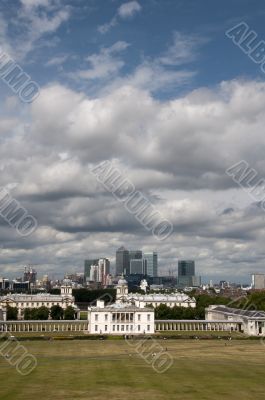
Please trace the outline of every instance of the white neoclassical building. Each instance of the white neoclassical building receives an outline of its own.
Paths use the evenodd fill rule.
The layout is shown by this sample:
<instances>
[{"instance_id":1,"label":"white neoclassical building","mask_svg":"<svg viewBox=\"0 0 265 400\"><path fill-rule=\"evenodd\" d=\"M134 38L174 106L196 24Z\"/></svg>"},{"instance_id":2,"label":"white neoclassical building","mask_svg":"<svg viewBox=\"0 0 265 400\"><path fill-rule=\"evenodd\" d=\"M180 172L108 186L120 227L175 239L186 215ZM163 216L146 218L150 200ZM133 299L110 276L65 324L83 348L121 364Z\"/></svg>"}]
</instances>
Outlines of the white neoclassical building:
<instances>
[{"instance_id":1,"label":"white neoclassical building","mask_svg":"<svg viewBox=\"0 0 265 400\"><path fill-rule=\"evenodd\" d=\"M186 307L196 308L196 300L183 293L167 294L159 294L161 293L153 294L147 294L143 295L138 293L131 293L126 296L126 300L134 303L137 307L141 307L151 305L155 308L163 304L171 308L175 306L183 307L188 308Z\"/></svg>"},{"instance_id":2,"label":"white neoclassical building","mask_svg":"<svg viewBox=\"0 0 265 400\"><path fill-rule=\"evenodd\" d=\"M7 306L13 307L17 307L18 311L18 319L23 319L24 310L27 308L38 308L44 306L50 309L53 305L58 305L64 309L70 306L74 307L78 316L79 310L75 304L75 299L72 295L72 289L71 280L65 279L61 288L61 294L57 295L44 293L34 295L16 294L9 294L0 297L0 320L6 320L6 310Z\"/></svg>"},{"instance_id":3,"label":"white neoclassical building","mask_svg":"<svg viewBox=\"0 0 265 400\"><path fill-rule=\"evenodd\" d=\"M117 286L116 303L105 306L105 305L103 300L98 300L96 307L88 307L89 333L94 334L129 335L153 334L155 330L154 313L154 309L143 306L137 306L126 300L128 293L128 284L122 275Z\"/></svg>"},{"instance_id":4,"label":"white neoclassical building","mask_svg":"<svg viewBox=\"0 0 265 400\"><path fill-rule=\"evenodd\" d=\"M205 311L205 320L212 321L217 319L220 321L235 322L239 324L239 330L244 333L251 336L265 336L265 312L263 311L238 309L232 308L222 305L210 305Z\"/></svg>"}]
</instances>

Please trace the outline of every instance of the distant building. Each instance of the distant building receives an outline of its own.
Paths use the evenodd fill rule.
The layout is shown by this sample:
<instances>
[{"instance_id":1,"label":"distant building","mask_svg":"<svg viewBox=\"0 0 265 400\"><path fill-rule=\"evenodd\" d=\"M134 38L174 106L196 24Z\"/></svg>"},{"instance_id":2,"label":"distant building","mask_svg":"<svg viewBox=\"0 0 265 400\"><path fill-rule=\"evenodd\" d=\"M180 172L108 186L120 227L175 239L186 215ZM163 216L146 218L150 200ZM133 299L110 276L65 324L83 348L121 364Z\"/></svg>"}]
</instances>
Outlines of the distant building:
<instances>
[{"instance_id":1,"label":"distant building","mask_svg":"<svg viewBox=\"0 0 265 400\"><path fill-rule=\"evenodd\" d=\"M265 274L255 273L256 274L252 274L252 289L260 290L265 289Z\"/></svg>"},{"instance_id":2,"label":"distant building","mask_svg":"<svg viewBox=\"0 0 265 400\"><path fill-rule=\"evenodd\" d=\"M90 278L90 274L91 266L93 265L97 265L99 260L100 259L89 259L84 261L84 275L85 279L89 279Z\"/></svg>"},{"instance_id":3,"label":"distant building","mask_svg":"<svg viewBox=\"0 0 265 400\"><path fill-rule=\"evenodd\" d=\"M34 269L30 266L26 266L24 269L23 281L26 282L30 282L30 284L34 284L36 283L37 273L35 269Z\"/></svg>"},{"instance_id":4,"label":"distant building","mask_svg":"<svg viewBox=\"0 0 265 400\"><path fill-rule=\"evenodd\" d=\"M178 276L180 277L185 276L185 277L189 276L194 276L195 274L195 262L192 260L179 260L178 263Z\"/></svg>"},{"instance_id":5,"label":"distant building","mask_svg":"<svg viewBox=\"0 0 265 400\"><path fill-rule=\"evenodd\" d=\"M146 273L146 261L142 259L131 259L130 262L130 274L141 274L145 275Z\"/></svg>"},{"instance_id":6,"label":"distant building","mask_svg":"<svg viewBox=\"0 0 265 400\"><path fill-rule=\"evenodd\" d=\"M79 319L79 309L75 305L75 299L72 295L72 289L71 282L66 279L61 287L61 295L43 294L30 295L20 294L8 294L4 296L0 296L0 318L1 314L4 321L6 318L6 310L7 306L14 307L18 307L18 319L23 319L24 311L27 308L38 308L44 306L50 309L54 305L58 305L65 309L69 306L74 307L76 311L76 315Z\"/></svg>"},{"instance_id":7,"label":"distant building","mask_svg":"<svg viewBox=\"0 0 265 400\"><path fill-rule=\"evenodd\" d=\"M127 274L129 274L130 265L130 261L129 252L125 247L120 247L116 252L116 275Z\"/></svg>"},{"instance_id":8,"label":"distant building","mask_svg":"<svg viewBox=\"0 0 265 400\"><path fill-rule=\"evenodd\" d=\"M180 293L172 294L159 294L161 293L153 294L147 294L143 295L138 293L131 293L127 296L126 300L133 303L138 307L143 307L151 305L155 308L162 304L172 308L175 306L188 308L186 307L196 308L196 302L195 298L192 298L185 294Z\"/></svg>"},{"instance_id":9,"label":"distant building","mask_svg":"<svg viewBox=\"0 0 265 400\"><path fill-rule=\"evenodd\" d=\"M109 276L110 270L110 263L109 259L105 258L101 258L103 259L99 259L97 264L93 265L90 266L90 272L89 281L101 283L102 285L106 285L107 283L107 277Z\"/></svg>"},{"instance_id":10,"label":"distant building","mask_svg":"<svg viewBox=\"0 0 265 400\"><path fill-rule=\"evenodd\" d=\"M195 262L192 260L179 260L178 263L178 287L199 287L201 284L201 279L200 277L195 275Z\"/></svg>"},{"instance_id":11,"label":"distant building","mask_svg":"<svg viewBox=\"0 0 265 400\"><path fill-rule=\"evenodd\" d=\"M144 253L143 257L146 261L146 274L151 277L157 277L158 273L158 257L157 252L152 252L148 253Z\"/></svg>"},{"instance_id":12,"label":"distant building","mask_svg":"<svg viewBox=\"0 0 265 400\"><path fill-rule=\"evenodd\" d=\"M253 336L265 336L265 311L253 311L241 309L230 308L223 305L212 305L205 309L205 319L211 321L217 320L221 321L238 322L240 325L240 331L248 335Z\"/></svg>"}]
</instances>

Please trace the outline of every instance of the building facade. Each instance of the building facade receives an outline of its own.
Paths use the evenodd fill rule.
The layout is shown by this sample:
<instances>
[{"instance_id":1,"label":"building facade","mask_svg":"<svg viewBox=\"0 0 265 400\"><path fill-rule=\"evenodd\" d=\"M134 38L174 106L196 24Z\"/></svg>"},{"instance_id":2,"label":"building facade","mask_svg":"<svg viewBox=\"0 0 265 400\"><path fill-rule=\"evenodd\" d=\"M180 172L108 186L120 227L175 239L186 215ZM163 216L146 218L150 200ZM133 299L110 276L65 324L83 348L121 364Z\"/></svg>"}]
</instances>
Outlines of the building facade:
<instances>
[{"instance_id":1,"label":"building facade","mask_svg":"<svg viewBox=\"0 0 265 400\"><path fill-rule=\"evenodd\" d=\"M129 251L122 246L116 252L116 275L129 274L130 264L130 262Z\"/></svg>"},{"instance_id":2,"label":"building facade","mask_svg":"<svg viewBox=\"0 0 265 400\"><path fill-rule=\"evenodd\" d=\"M98 301L96 307L88 307L89 331L90 334L100 334L123 335L131 335L154 334L154 309L136 307L129 303L116 303L111 305L105 306L103 301Z\"/></svg>"},{"instance_id":3,"label":"building facade","mask_svg":"<svg viewBox=\"0 0 265 400\"><path fill-rule=\"evenodd\" d=\"M24 311L27 308L31 309L34 308L39 308L43 306L47 307L49 310L53 305L58 305L64 309L71 305L76 311L76 317L79 318L79 310L75 304L75 299L72 295L72 287L69 280L65 280L63 285L61 287L61 295L46 294L27 295L21 294L9 294L0 297L0 318L6 320L6 311L8 306L12 307L16 307L18 310L18 319L23 319Z\"/></svg>"},{"instance_id":4,"label":"building facade","mask_svg":"<svg viewBox=\"0 0 265 400\"><path fill-rule=\"evenodd\" d=\"M217 319L221 321L233 322L238 323L240 327L240 331L250 336L265 336L265 311L253 311L241 309L237 309L228 307L221 305L210 305L205 311L205 319L211 321Z\"/></svg>"},{"instance_id":5,"label":"building facade","mask_svg":"<svg viewBox=\"0 0 265 400\"><path fill-rule=\"evenodd\" d=\"M146 274L151 277L157 277L158 273L158 257L157 252L152 252L148 253L144 253L144 258L146 262Z\"/></svg>"},{"instance_id":6,"label":"building facade","mask_svg":"<svg viewBox=\"0 0 265 400\"><path fill-rule=\"evenodd\" d=\"M257 274L252 274L252 289L260 290L265 289L265 274L255 273Z\"/></svg>"},{"instance_id":7,"label":"building facade","mask_svg":"<svg viewBox=\"0 0 265 400\"><path fill-rule=\"evenodd\" d=\"M183 307L188 308L186 307L196 308L196 302L195 298L192 298L185 294L180 293L172 294L148 294L144 295L137 293L129 293L125 300L132 302L135 306L140 307L144 307L150 305L155 308L162 304L172 308L173 306Z\"/></svg>"},{"instance_id":8,"label":"building facade","mask_svg":"<svg viewBox=\"0 0 265 400\"><path fill-rule=\"evenodd\" d=\"M89 280L90 276L91 266L93 265L97 265L99 260L100 259L89 259L84 261L84 275L85 279Z\"/></svg>"}]
</instances>

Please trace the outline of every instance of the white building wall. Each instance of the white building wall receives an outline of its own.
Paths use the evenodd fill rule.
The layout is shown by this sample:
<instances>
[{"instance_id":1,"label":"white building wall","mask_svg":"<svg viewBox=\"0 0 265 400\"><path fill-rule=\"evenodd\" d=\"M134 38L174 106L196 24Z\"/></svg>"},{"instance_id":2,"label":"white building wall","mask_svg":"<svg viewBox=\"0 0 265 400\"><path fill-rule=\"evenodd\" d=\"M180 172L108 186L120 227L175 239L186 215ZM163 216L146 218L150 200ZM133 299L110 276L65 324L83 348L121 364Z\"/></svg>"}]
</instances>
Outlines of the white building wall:
<instances>
[{"instance_id":1,"label":"white building wall","mask_svg":"<svg viewBox=\"0 0 265 400\"><path fill-rule=\"evenodd\" d=\"M95 310L91 309L88 314L89 322L89 332L92 334L110 334L114 335L135 334L153 334L155 329L154 318L154 314L153 310L135 311L123 309L115 309L112 311L110 311L105 308L101 310L97 309ZM117 314L124 314L124 320L113 320L113 313L116 317Z\"/></svg>"}]
</instances>

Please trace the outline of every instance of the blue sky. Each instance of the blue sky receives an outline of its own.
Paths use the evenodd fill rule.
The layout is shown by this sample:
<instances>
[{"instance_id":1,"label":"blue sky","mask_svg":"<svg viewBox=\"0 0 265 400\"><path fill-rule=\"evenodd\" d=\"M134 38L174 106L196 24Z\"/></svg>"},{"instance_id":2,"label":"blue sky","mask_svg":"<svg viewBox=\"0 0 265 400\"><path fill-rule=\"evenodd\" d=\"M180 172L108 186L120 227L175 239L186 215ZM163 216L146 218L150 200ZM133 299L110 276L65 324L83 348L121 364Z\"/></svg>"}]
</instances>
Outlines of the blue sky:
<instances>
[{"instance_id":1,"label":"blue sky","mask_svg":"<svg viewBox=\"0 0 265 400\"><path fill-rule=\"evenodd\" d=\"M263 78L261 72L225 35L226 30L239 22L244 21L257 32L261 39L265 38L264 23L265 5L260 1L241 0L209 1L148 0L136 2L140 6L127 17L119 17L118 10L126 2L111 0L94 1L79 0L75 1L62 1L57 9L53 7L31 8L31 13L44 12L51 20L61 8L67 15L58 26L58 28L44 34L37 39L29 52L25 50L21 62L40 84L46 84L53 80L65 81L72 87L81 88L91 94L95 86L103 84L96 79L85 82L75 82L73 78L76 70L89 68L88 56L99 53L102 48L109 48L119 41L127 43L128 47L117 55L125 64L119 69L119 76L125 76L132 73L145 59L152 63L174 45L174 34L179 34L184 46L189 46L188 40L194 41L188 50L190 54L177 64L165 67L168 70L188 71L193 75L181 85L168 85L155 93L158 98L171 97L200 86L214 86L222 81L239 77ZM26 26L16 18L20 13L21 1L1 1L1 13L4 20L9 22L6 34L7 42L16 43L15 50L21 51L27 41ZM106 33L100 33L99 27L110 23L114 18L115 22ZM46 65L53 60L61 64Z\"/></svg>"},{"instance_id":2,"label":"blue sky","mask_svg":"<svg viewBox=\"0 0 265 400\"><path fill-rule=\"evenodd\" d=\"M258 34L258 40L265 40L264 16L265 6L263 1L231 0L184 0L74 0L1 0L0 5L0 49L11 56L40 87L40 96L30 104L25 104L0 78L0 135L1 185L7 188L38 221L38 230L27 239L19 237L4 221L0 220L0 233L2 238L1 263L3 274L15 276L23 264L36 264L40 273L61 274L71 270L82 271L84 258L109 257L114 267L116 249L123 245L133 249L158 252L161 274L176 268L178 259L195 259L198 272L207 279L225 279L250 282L250 272L264 272L264 213L252 197L226 174L226 169L243 159L263 178L265 142L264 129L265 81L259 65L255 63L225 35L226 31L242 21ZM91 175L91 167L107 160L113 162L174 226L173 235L159 244Z\"/></svg>"}]
</instances>

